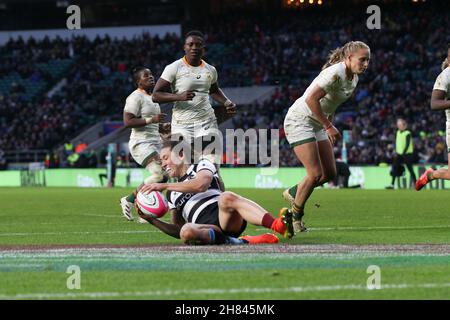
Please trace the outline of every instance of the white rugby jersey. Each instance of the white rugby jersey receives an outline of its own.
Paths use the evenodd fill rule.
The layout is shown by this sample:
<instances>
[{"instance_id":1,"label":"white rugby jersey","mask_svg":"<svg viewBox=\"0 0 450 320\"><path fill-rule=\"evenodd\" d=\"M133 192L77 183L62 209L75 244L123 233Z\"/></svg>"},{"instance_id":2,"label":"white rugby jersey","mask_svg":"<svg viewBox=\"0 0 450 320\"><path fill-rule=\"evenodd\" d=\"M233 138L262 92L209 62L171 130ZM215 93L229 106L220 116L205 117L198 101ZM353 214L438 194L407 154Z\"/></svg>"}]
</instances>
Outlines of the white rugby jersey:
<instances>
[{"instance_id":1,"label":"white rugby jersey","mask_svg":"<svg viewBox=\"0 0 450 320\"><path fill-rule=\"evenodd\" d=\"M125 106L124 111L132 114L139 118L140 117L145 118L162 113L160 107L158 103L153 102L151 95L143 92L138 89L134 91L127 97ZM137 142L144 141L150 141L159 143L161 139L159 131L159 123L152 123L145 126L136 128L132 128L130 138L130 140L137 141Z\"/></svg>"},{"instance_id":2,"label":"white rugby jersey","mask_svg":"<svg viewBox=\"0 0 450 320\"><path fill-rule=\"evenodd\" d=\"M308 106L306 100L313 88L317 85L327 93L319 102L323 112L327 116L333 115L338 106L347 100L351 96L357 85L358 81L358 76L355 74L352 80L348 80L346 76L346 67L344 62L341 62L328 67L320 72L320 73L313 81L301 97L297 99L291 107L295 113L306 115L316 120L317 120Z\"/></svg>"},{"instance_id":3,"label":"white rugby jersey","mask_svg":"<svg viewBox=\"0 0 450 320\"><path fill-rule=\"evenodd\" d=\"M161 78L171 83L172 92L178 94L190 90L195 91L195 97L190 101L178 101L174 102L173 112L172 116L173 120L190 123L202 121L215 116L214 111L210 103L209 97L209 93L211 85L217 82L218 76L215 67L202 60L201 65L196 67L189 65L185 57L166 66L161 76Z\"/></svg>"},{"instance_id":4,"label":"white rugby jersey","mask_svg":"<svg viewBox=\"0 0 450 320\"><path fill-rule=\"evenodd\" d=\"M437 78L435 83L433 87L433 90L440 90L446 92L446 99L450 99L450 66L449 66L441 72ZM450 108L445 110L447 122L450 122Z\"/></svg>"},{"instance_id":5,"label":"white rugby jersey","mask_svg":"<svg viewBox=\"0 0 450 320\"><path fill-rule=\"evenodd\" d=\"M210 170L213 174L213 179L210 186L205 192L197 193L184 193L173 191L169 191L167 195L169 209L177 209L177 211L181 212L185 221L195 223L202 214L202 212L209 212L209 209L213 206L217 206L218 199L220 194L219 179L215 165L207 159L201 159L198 164L191 165L184 176L178 179L178 182L186 181L194 179L200 170Z\"/></svg>"}]
</instances>

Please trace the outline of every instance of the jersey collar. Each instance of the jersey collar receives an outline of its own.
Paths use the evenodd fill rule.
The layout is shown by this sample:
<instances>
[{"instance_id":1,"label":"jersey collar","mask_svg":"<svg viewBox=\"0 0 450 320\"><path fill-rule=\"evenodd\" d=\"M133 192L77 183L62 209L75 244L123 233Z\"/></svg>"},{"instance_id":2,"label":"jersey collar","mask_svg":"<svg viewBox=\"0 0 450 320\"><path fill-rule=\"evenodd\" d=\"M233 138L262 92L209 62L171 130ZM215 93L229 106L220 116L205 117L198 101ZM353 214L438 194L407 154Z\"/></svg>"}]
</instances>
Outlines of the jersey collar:
<instances>
[{"instance_id":1,"label":"jersey collar","mask_svg":"<svg viewBox=\"0 0 450 320\"><path fill-rule=\"evenodd\" d=\"M200 66L194 66L190 65L185 56L183 56L182 60L187 66L195 68L196 67L204 67L205 63L206 62L202 59L201 58L201 62Z\"/></svg>"}]
</instances>

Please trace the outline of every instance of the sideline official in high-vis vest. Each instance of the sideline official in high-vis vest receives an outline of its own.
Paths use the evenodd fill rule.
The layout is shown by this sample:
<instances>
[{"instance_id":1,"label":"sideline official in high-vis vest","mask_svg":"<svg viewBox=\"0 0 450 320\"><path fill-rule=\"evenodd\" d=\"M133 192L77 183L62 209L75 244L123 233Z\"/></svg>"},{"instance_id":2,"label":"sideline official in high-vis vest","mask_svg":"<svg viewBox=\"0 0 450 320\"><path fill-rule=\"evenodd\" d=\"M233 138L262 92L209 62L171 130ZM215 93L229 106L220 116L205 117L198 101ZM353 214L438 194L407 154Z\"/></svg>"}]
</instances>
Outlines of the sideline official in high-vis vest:
<instances>
[{"instance_id":1,"label":"sideline official in high-vis vest","mask_svg":"<svg viewBox=\"0 0 450 320\"><path fill-rule=\"evenodd\" d=\"M416 178L413 167L414 157L413 153L414 151L413 140L411 132L407 128L407 124L405 120L400 117L397 121L397 129L395 146L396 150L396 155L393 162L393 167L392 182L390 187L393 188L396 177L402 175L396 173L402 172L402 168L403 164L405 164L410 174L411 180L411 184L415 184Z\"/></svg>"}]
</instances>

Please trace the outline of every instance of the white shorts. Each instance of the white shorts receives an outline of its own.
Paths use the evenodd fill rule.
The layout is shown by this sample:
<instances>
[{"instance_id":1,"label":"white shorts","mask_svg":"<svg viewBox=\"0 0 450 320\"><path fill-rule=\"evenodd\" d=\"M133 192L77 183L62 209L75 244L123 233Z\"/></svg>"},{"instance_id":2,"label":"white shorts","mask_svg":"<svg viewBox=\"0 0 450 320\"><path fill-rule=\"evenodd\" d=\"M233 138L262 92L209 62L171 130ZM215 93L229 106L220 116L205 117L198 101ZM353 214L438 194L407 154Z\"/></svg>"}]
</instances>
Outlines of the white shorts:
<instances>
[{"instance_id":1,"label":"white shorts","mask_svg":"<svg viewBox=\"0 0 450 320\"><path fill-rule=\"evenodd\" d=\"M183 135L186 139L192 142L194 138L211 135L216 135L220 132L218 126L216 118L209 118L205 120L198 122L184 122L172 120L171 127L171 135L179 134Z\"/></svg>"},{"instance_id":2,"label":"white shorts","mask_svg":"<svg viewBox=\"0 0 450 320\"><path fill-rule=\"evenodd\" d=\"M147 165L147 160L152 156L159 154L161 148L161 144L153 142L145 141L139 141L129 140L129 149L132 156L135 161L140 165L144 167Z\"/></svg>"},{"instance_id":3,"label":"white shorts","mask_svg":"<svg viewBox=\"0 0 450 320\"><path fill-rule=\"evenodd\" d=\"M322 125L308 116L292 112L290 108L287 114L284 121L284 128L286 137L289 143L292 147L306 143L316 141L323 141L328 139L328 136L325 131Z\"/></svg>"},{"instance_id":4,"label":"white shorts","mask_svg":"<svg viewBox=\"0 0 450 320\"><path fill-rule=\"evenodd\" d=\"M450 122L446 122L446 138L447 148L447 152L450 153Z\"/></svg>"}]
</instances>

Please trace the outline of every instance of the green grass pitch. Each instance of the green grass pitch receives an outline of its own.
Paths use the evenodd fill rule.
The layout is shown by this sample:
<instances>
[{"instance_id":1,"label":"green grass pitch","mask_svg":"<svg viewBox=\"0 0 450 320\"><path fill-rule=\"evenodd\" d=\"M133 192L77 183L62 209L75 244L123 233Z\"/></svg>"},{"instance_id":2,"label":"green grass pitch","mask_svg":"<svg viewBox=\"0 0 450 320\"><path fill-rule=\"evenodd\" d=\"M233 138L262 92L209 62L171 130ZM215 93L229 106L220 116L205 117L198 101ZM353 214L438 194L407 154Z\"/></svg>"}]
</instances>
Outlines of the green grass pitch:
<instances>
[{"instance_id":1,"label":"green grass pitch","mask_svg":"<svg viewBox=\"0 0 450 320\"><path fill-rule=\"evenodd\" d=\"M0 299L303 299L450 299L450 203L448 191L334 190L316 189L306 208L305 220L311 231L297 235L291 240L281 239L278 245L242 246L185 246L151 226L125 221L121 214L118 199L132 189L12 188L0 188ZM281 197L281 190L236 189L232 190L257 202L274 215L286 204ZM66 272L70 265L80 266L80 289L67 289L67 280L72 275ZM367 286L368 278L373 275L366 270L372 265L379 266L381 290L369 290ZM246 234L259 234L268 231L261 227L248 226Z\"/></svg>"}]
</instances>

